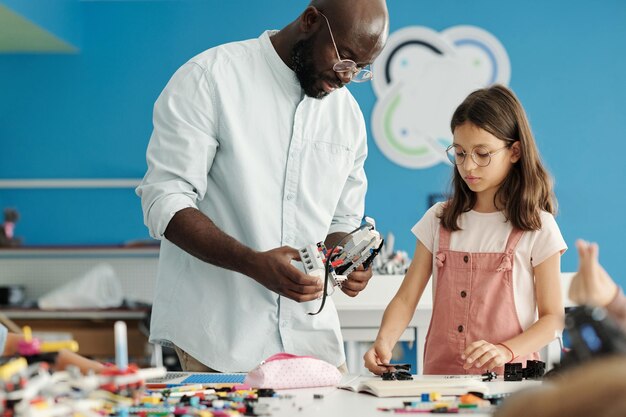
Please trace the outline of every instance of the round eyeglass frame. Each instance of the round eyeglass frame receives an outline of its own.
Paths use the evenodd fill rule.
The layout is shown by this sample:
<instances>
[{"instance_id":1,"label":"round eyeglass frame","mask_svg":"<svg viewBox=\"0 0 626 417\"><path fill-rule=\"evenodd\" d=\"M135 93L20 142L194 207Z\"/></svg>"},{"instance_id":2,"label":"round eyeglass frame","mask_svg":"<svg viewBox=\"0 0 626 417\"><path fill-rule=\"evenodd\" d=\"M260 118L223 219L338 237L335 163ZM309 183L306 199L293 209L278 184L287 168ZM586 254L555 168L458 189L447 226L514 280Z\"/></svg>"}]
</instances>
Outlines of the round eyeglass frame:
<instances>
[{"instance_id":1,"label":"round eyeglass frame","mask_svg":"<svg viewBox=\"0 0 626 417\"><path fill-rule=\"evenodd\" d=\"M333 65L333 69L336 73L347 74L351 82L365 82L370 80L373 78L373 74L370 65L360 68L353 60L347 59L342 59L340 56L328 18L320 11L317 12L325 19L334 48L337 56L338 62Z\"/></svg>"},{"instance_id":2,"label":"round eyeglass frame","mask_svg":"<svg viewBox=\"0 0 626 417\"><path fill-rule=\"evenodd\" d=\"M490 165L493 156L505 149L509 149L515 141L511 141L511 143L509 143L503 147L498 149L494 151L488 151L486 147L482 145L477 146L473 148L470 154L473 161L476 165L480 167L485 167ZM446 154L450 162L456 165L462 165L465 161L468 154L460 145L452 144L446 148ZM476 149L481 149L485 149L485 156L477 156ZM488 157L487 163L479 162L479 158ZM459 147L462 151L462 156L459 161L459 155L456 151ZM450 151L455 149L455 153L451 154Z\"/></svg>"}]
</instances>

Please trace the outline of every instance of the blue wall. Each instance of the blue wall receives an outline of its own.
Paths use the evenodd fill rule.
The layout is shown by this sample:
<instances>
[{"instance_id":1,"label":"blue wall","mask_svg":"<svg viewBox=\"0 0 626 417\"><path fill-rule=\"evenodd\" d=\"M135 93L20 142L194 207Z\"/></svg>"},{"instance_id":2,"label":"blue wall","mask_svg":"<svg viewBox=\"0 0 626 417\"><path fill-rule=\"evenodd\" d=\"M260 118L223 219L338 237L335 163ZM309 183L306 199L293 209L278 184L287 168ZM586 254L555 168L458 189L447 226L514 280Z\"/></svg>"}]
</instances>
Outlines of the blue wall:
<instances>
[{"instance_id":1,"label":"blue wall","mask_svg":"<svg viewBox=\"0 0 626 417\"><path fill-rule=\"evenodd\" d=\"M173 72L185 61L206 48L225 42L255 37L268 28L281 28L305 8L307 0L254 2L243 0L224 2L208 1L88 1L79 3L82 32L78 55L0 55L0 140L3 158L0 167L0 179L43 178L141 178L145 170L145 150L151 131L152 105ZM507 49L512 67L511 85L526 106L543 157L556 179L556 189L560 204L559 223L571 249L563 257L563 270L574 270L578 264L573 244L577 236L600 242L603 262L612 275L621 280L618 262L623 253L621 236L626 232L626 220L619 213L625 204L626 161L621 152L626 104L626 58L622 52L626 33L626 3L621 0L528 2L437 0L390 0L391 31L412 25L423 25L439 31L457 24L478 25L495 35ZM147 238L139 202L132 189L103 190L0 190L0 207L16 206L23 215L15 231L29 244L116 244L131 239ZM366 167L370 181L366 212L377 219L379 230L396 234L396 247L412 252L415 241L409 230L427 208L427 194L442 192L447 185L450 169L442 164L426 170L409 170L393 164L382 155L370 137L370 154ZM370 84L350 86L369 121L375 99Z\"/></svg>"}]
</instances>

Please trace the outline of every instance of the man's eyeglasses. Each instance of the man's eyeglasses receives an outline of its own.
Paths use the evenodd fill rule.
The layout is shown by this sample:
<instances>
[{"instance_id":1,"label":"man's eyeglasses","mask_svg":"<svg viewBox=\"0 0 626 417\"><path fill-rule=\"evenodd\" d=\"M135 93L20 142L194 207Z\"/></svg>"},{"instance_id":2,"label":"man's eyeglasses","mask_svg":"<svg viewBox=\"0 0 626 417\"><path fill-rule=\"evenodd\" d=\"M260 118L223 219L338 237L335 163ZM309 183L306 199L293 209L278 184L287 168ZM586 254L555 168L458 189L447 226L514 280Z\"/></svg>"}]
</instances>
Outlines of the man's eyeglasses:
<instances>
[{"instance_id":1,"label":"man's eyeglasses","mask_svg":"<svg viewBox=\"0 0 626 417\"><path fill-rule=\"evenodd\" d=\"M485 146L478 146L472 149L471 156L473 161L480 167L485 167L490 164L492 156L511 146L507 145L494 151L489 151ZM464 164L467 154L460 145L452 144L446 150L447 155L450 162L456 165Z\"/></svg>"},{"instance_id":2,"label":"man's eyeglasses","mask_svg":"<svg viewBox=\"0 0 626 417\"><path fill-rule=\"evenodd\" d=\"M333 66L333 70L343 76L348 76L351 82L363 82L371 80L373 78L373 74L370 65L364 67L360 67L353 61L349 59L342 59L339 54L329 22L327 18L323 13L318 11L320 15L324 18L327 24L333 45L337 55L338 62Z\"/></svg>"}]
</instances>

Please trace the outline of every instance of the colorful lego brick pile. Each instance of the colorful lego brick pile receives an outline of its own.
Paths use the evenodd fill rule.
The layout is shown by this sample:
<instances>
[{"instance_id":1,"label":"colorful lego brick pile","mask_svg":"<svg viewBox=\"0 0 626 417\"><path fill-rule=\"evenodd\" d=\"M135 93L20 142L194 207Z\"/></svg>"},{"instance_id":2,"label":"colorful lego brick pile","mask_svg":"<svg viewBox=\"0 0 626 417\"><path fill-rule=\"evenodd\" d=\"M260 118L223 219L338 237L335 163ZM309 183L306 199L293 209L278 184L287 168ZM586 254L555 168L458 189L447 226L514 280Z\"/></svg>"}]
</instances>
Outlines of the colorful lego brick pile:
<instances>
[{"instance_id":1,"label":"colorful lego brick pile","mask_svg":"<svg viewBox=\"0 0 626 417\"><path fill-rule=\"evenodd\" d=\"M0 366L0 415L4 417L85 416L205 416L256 416L269 414L269 403L259 403L259 398L275 396L274 390L256 390L242 384L200 384L173 386L164 386L144 383L148 379L163 376L166 370L162 368L138 369L131 365L122 370L113 365L100 374L82 375L76 368L52 373L46 363L28 364L24 358L12 358Z\"/></svg>"}]
</instances>

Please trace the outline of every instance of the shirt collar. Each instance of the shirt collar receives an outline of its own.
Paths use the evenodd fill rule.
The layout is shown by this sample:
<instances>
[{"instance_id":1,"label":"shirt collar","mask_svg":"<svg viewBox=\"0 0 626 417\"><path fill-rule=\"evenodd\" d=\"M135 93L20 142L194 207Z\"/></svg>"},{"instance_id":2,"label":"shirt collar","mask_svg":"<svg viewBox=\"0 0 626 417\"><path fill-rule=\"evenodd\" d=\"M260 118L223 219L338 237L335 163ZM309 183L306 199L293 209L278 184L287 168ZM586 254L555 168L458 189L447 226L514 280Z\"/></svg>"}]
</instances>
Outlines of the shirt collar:
<instances>
[{"instance_id":1,"label":"shirt collar","mask_svg":"<svg viewBox=\"0 0 626 417\"><path fill-rule=\"evenodd\" d=\"M286 82L300 90L301 88L299 81L293 70L287 66L278 54L273 45L269 37L279 32L276 30L267 30L259 38L262 49L264 52L267 60L275 74Z\"/></svg>"}]
</instances>

